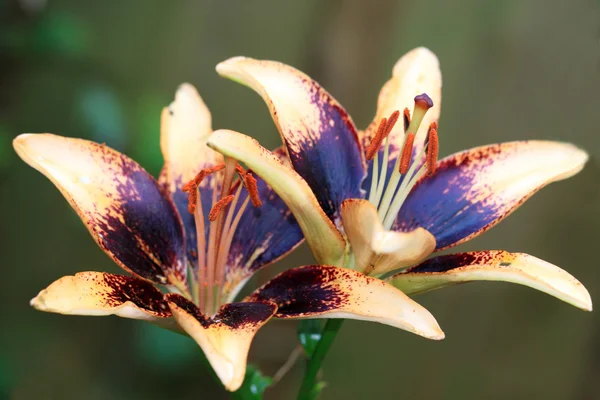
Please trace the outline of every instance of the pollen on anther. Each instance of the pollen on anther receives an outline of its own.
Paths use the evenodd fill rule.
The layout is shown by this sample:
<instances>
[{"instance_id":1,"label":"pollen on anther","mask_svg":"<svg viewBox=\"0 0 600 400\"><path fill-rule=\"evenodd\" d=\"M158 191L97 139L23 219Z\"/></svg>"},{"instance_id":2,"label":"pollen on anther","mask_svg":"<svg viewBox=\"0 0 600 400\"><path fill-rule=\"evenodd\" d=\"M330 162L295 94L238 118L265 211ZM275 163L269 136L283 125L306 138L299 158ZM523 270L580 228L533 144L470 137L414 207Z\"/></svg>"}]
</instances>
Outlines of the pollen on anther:
<instances>
[{"instance_id":1,"label":"pollen on anther","mask_svg":"<svg viewBox=\"0 0 600 400\"><path fill-rule=\"evenodd\" d=\"M367 161L372 160L379 149L384 138L384 134L386 130L387 126L387 118L382 118L375 134L368 147L366 151L366 157Z\"/></svg>"},{"instance_id":2,"label":"pollen on anther","mask_svg":"<svg viewBox=\"0 0 600 400\"><path fill-rule=\"evenodd\" d=\"M233 201L235 196L233 195L228 195L219 200L212 208L209 214L208 220L212 222L215 221L223 210L224 209Z\"/></svg>"},{"instance_id":3,"label":"pollen on anther","mask_svg":"<svg viewBox=\"0 0 600 400\"><path fill-rule=\"evenodd\" d=\"M263 204L260 199L258 190L256 178L252 174L251 172L247 172L244 179L246 188L251 201L254 207L259 207Z\"/></svg>"},{"instance_id":4,"label":"pollen on anther","mask_svg":"<svg viewBox=\"0 0 600 400\"><path fill-rule=\"evenodd\" d=\"M402 174L406 174L409 168L410 162L412 157L412 153L415 136L414 133L409 133L405 141L402 151L399 168L399 172Z\"/></svg>"},{"instance_id":5,"label":"pollen on anther","mask_svg":"<svg viewBox=\"0 0 600 400\"><path fill-rule=\"evenodd\" d=\"M431 176L435 171L437 162L439 146L438 140L437 129L429 129L427 152L427 160L426 158L428 175Z\"/></svg>"},{"instance_id":6,"label":"pollen on anther","mask_svg":"<svg viewBox=\"0 0 600 400\"><path fill-rule=\"evenodd\" d=\"M236 163L236 172L239 174L240 178L240 179L244 179L245 173L245 172L244 168L240 165Z\"/></svg>"},{"instance_id":7,"label":"pollen on anther","mask_svg":"<svg viewBox=\"0 0 600 400\"><path fill-rule=\"evenodd\" d=\"M197 190L193 190L189 192L188 197L188 211L190 214L194 214L196 209L198 194ZM193 188L196 189L196 187Z\"/></svg>"},{"instance_id":8,"label":"pollen on anther","mask_svg":"<svg viewBox=\"0 0 600 400\"><path fill-rule=\"evenodd\" d=\"M405 108L403 114L404 131L407 132L410 125L411 119L410 110L407 108Z\"/></svg>"},{"instance_id":9,"label":"pollen on anther","mask_svg":"<svg viewBox=\"0 0 600 400\"><path fill-rule=\"evenodd\" d=\"M225 168L225 164L221 163L211 167L206 168L198 172L198 174L190 181L183 185L182 191L188 193L188 211L193 215L196 209L196 205L198 198L198 187L206 176L219 171Z\"/></svg>"},{"instance_id":10,"label":"pollen on anther","mask_svg":"<svg viewBox=\"0 0 600 400\"><path fill-rule=\"evenodd\" d=\"M396 110L390 116L387 121L386 126L385 135L384 133L383 139L388 136L394 127L400 115L400 111Z\"/></svg>"}]
</instances>

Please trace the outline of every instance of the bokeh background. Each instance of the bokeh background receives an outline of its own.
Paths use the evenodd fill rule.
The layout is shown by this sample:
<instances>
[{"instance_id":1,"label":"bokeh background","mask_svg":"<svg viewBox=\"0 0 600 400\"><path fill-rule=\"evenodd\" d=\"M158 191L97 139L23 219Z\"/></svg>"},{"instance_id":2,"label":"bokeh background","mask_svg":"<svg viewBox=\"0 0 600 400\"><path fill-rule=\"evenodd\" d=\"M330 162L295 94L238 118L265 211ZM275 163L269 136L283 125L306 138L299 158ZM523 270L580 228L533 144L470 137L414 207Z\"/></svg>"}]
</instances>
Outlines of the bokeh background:
<instances>
[{"instance_id":1,"label":"bokeh background","mask_svg":"<svg viewBox=\"0 0 600 400\"><path fill-rule=\"evenodd\" d=\"M228 398L204 369L199 348L191 340L136 321L115 318L69 317L36 312L27 305L30 298L56 278L83 270L120 271L97 247L61 195L47 180L17 158L10 141L21 132L50 132L104 142L136 159L154 175L160 170L159 117L161 108L170 102L179 83L188 81L196 85L213 114L214 128L229 128L252 134L268 147L279 146L279 139L263 101L249 89L218 77L213 68L219 61L238 55L279 60L300 68L318 80L346 107L359 127L366 126L374 114L376 96L396 60L409 49L423 45L438 53L444 77L442 117L440 123L441 153L445 155L475 145L520 139L549 139L570 141L590 151L591 161L580 175L544 189L500 225L461 249L502 249L532 253L567 269L585 284L596 301L600 300L600 269L597 261L600 220L599 182L600 132L600 2L591 0L553 1L432 1L159 1L0 0L0 218L2 285L0 292L0 399L215 399ZM478 283L455 287L420 296L417 300L432 311L447 334L443 342L433 342L386 326L352 321L346 322L324 365L328 385L322 399L472 399L492 398L600 399L600 313L586 313L533 290L501 283ZM275 321L259 332L249 359L266 373L273 374L296 346L295 323ZM269 399L293 398L302 376L301 362L266 394ZM306 246L265 274L312 261Z\"/></svg>"}]
</instances>

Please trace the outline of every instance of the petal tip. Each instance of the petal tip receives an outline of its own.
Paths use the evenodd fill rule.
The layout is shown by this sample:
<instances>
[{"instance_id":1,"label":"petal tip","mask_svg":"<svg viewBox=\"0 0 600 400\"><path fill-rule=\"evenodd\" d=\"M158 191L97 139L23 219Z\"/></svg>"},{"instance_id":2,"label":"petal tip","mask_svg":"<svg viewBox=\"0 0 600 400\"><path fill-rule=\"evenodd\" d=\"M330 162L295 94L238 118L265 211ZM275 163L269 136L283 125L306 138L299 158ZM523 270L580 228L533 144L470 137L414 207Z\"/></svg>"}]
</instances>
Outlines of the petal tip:
<instances>
[{"instance_id":1,"label":"petal tip","mask_svg":"<svg viewBox=\"0 0 600 400\"><path fill-rule=\"evenodd\" d=\"M250 59L243 56L236 56L231 58L230 58L217 64L215 69L220 76L228 78L236 81L236 73L238 73L240 69L240 64L245 61Z\"/></svg>"},{"instance_id":2,"label":"petal tip","mask_svg":"<svg viewBox=\"0 0 600 400\"><path fill-rule=\"evenodd\" d=\"M27 147L27 145L31 138L35 136L35 134L28 133L24 133L19 135L13 139L13 147L16 152L23 160L26 155Z\"/></svg>"},{"instance_id":3,"label":"petal tip","mask_svg":"<svg viewBox=\"0 0 600 400\"><path fill-rule=\"evenodd\" d=\"M589 312L593 311L593 305L591 297L589 293L585 287L581 284L581 289L574 296L574 300L572 304L577 307L585 311Z\"/></svg>"},{"instance_id":4,"label":"petal tip","mask_svg":"<svg viewBox=\"0 0 600 400\"><path fill-rule=\"evenodd\" d=\"M419 307L420 309L413 310L414 318L411 322L413 332L418 335L428 339L435 340L441 340L445 338L445 334L437 322L437 321L429 311L422 307Z\"/></svg>"},{"instance_id":5,"label":"petal tip","mask_svg":"<svg viewBox=\"0 0 600 400\"><path fill-rule=\"evenodd\" d=\"M240 387L244 380L236 378L235 369L234 365L230 362L224 361L214 365L215 371L221 381L226 389L231 392L236 391Z\"/></svg>"},{"instance_id":6,"label":"petal tip","mask_svg":"<svg viewBox=\"0 0 600 400\"><path fill-rule=\"evenodd\" d=\"M423 66L430 71L439 71L439 60L436 54L428 48L424 47L417 47L407 53L399 59L393 69L394 75L399 75L403 71L410 66Z\"/></svg>"},{"instance_id":7,"label":"petal tip","mask_svg":"<svg viewBox=\"0 0 600 400\"><path fill-rule=\"evenodd\" d=\"M46 307L45 308L44 303L41 299L41 293L35 297L31 299L29 303L31 307L35 308L36 310L45 311Z\"/></svg>"}]
</instances>

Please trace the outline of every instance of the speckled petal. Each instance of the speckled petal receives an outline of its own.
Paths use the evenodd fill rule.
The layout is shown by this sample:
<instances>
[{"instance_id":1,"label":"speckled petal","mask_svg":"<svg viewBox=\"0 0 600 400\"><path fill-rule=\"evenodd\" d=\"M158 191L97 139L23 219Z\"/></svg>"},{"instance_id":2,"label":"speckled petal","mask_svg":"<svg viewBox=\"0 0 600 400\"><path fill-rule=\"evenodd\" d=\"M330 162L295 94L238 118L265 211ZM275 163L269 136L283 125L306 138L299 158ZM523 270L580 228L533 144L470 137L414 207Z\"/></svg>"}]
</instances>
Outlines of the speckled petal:
<instances>
[{"instance_id":1,"label":"speckled petal","mask_svg":"<svg viewBox=\"0 0 600 400\"><path fill-rule=\"evenodd\" d=\"M221 63L217 66L218 73L253 89L265 100L286 147L294 169L305 179L316 195L325 213L336 222L339 220L339 208L344 199L365 197L360 187L365 175L365 169L362 151L354 124L343 108L320 85L298 70L279 62L257 60L241 57L235 57Z\"/></svg>"},{"instance_id":2,"label":"speckled petal","mask_svg":"<svg viewBox=\"0 0 600 400\"><path fill-rule=\"evenodd\" d=\"M171 312L161 292L148 282L134 277L98 272L82 272L72 276L66 276L59 279L40 292L30 303L33 307L41 311L72 315L102 316L115 315L122 317L150 321L165 327L173 328L176 324L171 317Z\"/></svg>"},{"instance_id":3,"label":"speckled petal","mask_svg":"<svg viewBox=\"0 0 600 400\"><path fill-rule=\"evenodd\" d=\"M426 114L414 142L414 153L421 151L430 123L439 119L441 106L441 96L442 78L438 60L435 54L426 48L420 47L409 52L397 61L392 72L392 78L386 82L379 94L376 114L374 120L364 133L364 144L368 143L374 134L381 119L389 117L396 110L403 111L406 107L412 112L415 96L426 92L433 101L434 105ZM397 123L390 134L390 158L395 160L403 146L404 140L403 123Z\"/></svg>"},{"instance_id":4,"label":"speckled petal","mask_svg":"<svg viewBox=\"0 0 600 400\"><path fill-rule=\"evenodd\" d=\"M403 293L386 282L349 269L317 265L296 268L283 272L248 297L246 301L272 301L278 305L277 318L345 318L377 322L403 329L424 337L437 340L443 339L444 335L433 316L424 308L409 298Z\"/></svg>"},{"instance_id":5,"label":"speckled petal","mask_svg":"<svg viewBox=\"0 0 600 400\"><path fill-rule=\"evenodd\" d=\"M23 134L16 138L13 143L16 151L23 160L49 178L63 194L81 218L100 247L123 268L155 283L171 283L180 286L186 277L184 236L177 212L171 200L164 195L154 178L132 160L109 147L84 140L67 138L50 134Z\"/></svg>"},{"instance_id":6,"label":"speckled petal","mask_svg":"<svg viewBox=\"0 0 600 400\"><path fill-rule=\"evenodd\" d=\"M412 295L429 291L459 283L475 281L503 281L524 285L544 292L584 310L592 311L592 303L589 293L579 281L567 272L547 262L532 256L520 253L511 253L504 251L479 251L441 256L429 260L404 272L389 278L390 283L397 287L407 294Z\"/></svg>"},{"instance_id":7,"label":"speckled petal","mask_svg":"<svg viewBox=\"0 0 600 400\"><path fill-rule=\"evenodd\" d=\"M523 141L483 146L452 155L438 162L437 169L433 176L423 178L412 191L400 211L394 229L404 231L408 231L420 226L426 229L435 236L438 250L454 246L479 235L505 218L536 192L547 184L573 176L581 170L589 157L586 152L570 144L546 141Z\"/></svg>"},{"instance_id":8,"label":"speckled petal","mask_svg":"<svg viewBox=\"0 0 600 400\"><path fill-rule=\"evenodd\" d=\"M248 354L252 339L260 327L266 323L274 314L277 308L275 304L266 302L232 303L224 305L214 317L206 317L192 302L177 294L170 294L166 297L173 314L180 326L199 344L211 365L227 390L234 391L240 387L244 379Z\"/></svg>"},{"instance_id":9,"label":"speckled petal","mask_svg":"<svg viewBox=\"0 0 600 400\"><path fill-rule=\"evenodd\" d=\"M336 265L342 265L345 249L345 242L341 235L329 218L324 213L310 187L293 169L283 164L278 157L264 148L255 140L245 135L236 132L225 130L217 130L209 138L208 145L218 151L244 163L268 184L281 198L287 205L295 217L314 255L319 262Z\"/></svg>"},{"instance_id":10,"label":"speckled petal","mask_svg":"<svg viewBox=\"0 0 600 400\"><path fill-rule=\"evenodd\" d=\"M352 246L352 250L355 257L355 264L353 269L373 275L378 275L417 264L431 254L435 248L435 238L423 228L418 228L410 232L402 232L386 231L378 217L377 209L368 201L360 199L348 199L343 202L341 212L345 232Z\"/></svg>"}]
</instances>

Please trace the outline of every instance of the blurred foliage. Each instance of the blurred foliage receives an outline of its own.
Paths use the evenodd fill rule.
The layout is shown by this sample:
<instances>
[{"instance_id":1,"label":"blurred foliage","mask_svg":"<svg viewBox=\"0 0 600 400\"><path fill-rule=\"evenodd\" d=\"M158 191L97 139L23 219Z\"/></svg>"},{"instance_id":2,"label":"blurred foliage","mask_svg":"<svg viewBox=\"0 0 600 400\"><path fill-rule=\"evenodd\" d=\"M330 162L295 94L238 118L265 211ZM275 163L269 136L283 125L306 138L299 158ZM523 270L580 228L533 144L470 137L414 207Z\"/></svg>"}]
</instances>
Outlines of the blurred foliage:
<instances>
[{"instance_id":1,"label":"blurred foliage","mask_svg":"<svg viewBox=\"0 0 600 400\"><path fill-rule=\"evenodd\" d=\"M89 47L87 36L87 32L80 19L70 13L62 11L63 12L48 13L43 16L32 32L31 43L30 49L35 52L60 54L66 56L74 56L84 54Z\"/></svg>"},{"instance_id":2,"label":"blurred foliage","mask_svg":"<svg viewBox=\"0 0 600 400\"><path fill-rule=\"evenodd\" d=\"M316 319L311 320L302 320L298 322L298 326L297 331L298 339L304 350L305 354L309 357L314 353L315 348L319 342L321 338L321 333L323 329L323 321Z\"/></svg>"},{"instance_id":3,"label":"blurred foliage","mask_svg":"<svg viewBox=\"0 0 600 400\"><path fill-rule=\"evenodd\" d=\"M262 400L265 391L272 383L272 378L263 375L256 366L248 365L244 382L241 388L231 395L234 400Z\"/></svg>"},{"instance_id":4,"label":"blurred foliage","mask_svg":"<svg viewBox=\"0 0 600 400\"><path fill-rule=\"evenodd\" d=\"M205 367L206 360L192 340L139 322L113 318L67 317L36 312L27 305L30 298L54 279L83 270L120 271L97 247L54 186L15 157L9 142L20 132L50 132L104 142L133 157L156 176L162 165L159 142L161 108L169 103L178 84L187 80L196 85L213 114L213 127L239 130L255 136L267 147L279 146L279 139L264 103L248 89L217 77L213 66L228 57L240 55L281 60L305 71L322 83L346 107L360 128L370 123L379 90L397 59L412 48L423 44L438 53L444 76L444 101L440 125L441 155L486 143L530 138L572 141L591 152L591 162L579 176L543 190L506 221L460 250L496 248L528 252L566 268L583 282L596 300L600 294L600 269L595 267L596 239L600 224L598 159L600 151L598 90L600 86L600 15L597 1L547 2L543 0L421 2L344 0L291 2L257 1L147 2L81 2L73 0L0 0L0 208L2 212L0 264L4 266L5 284L0 294L3 328L0 332L0 399L212 399L229 398ZM417 300L433 312L448 336L443 342L431 342L392 328L369 323L347 321L325 363L323 399L372 398L468 399L495 398L593 399L600 390L600 315L581 312L533 291L505 284L465 285L421 296ZM286 360L298 339L289 323L274 322L259 331L249 359L263 371L251 370L246 383L260 393L269 383L269 378ZM292 398L299 384L303 366L299 364L264 394L266 399ZM270 276L282 268L314 262L305 247L266 272ZM298 334L306 349L314 345L314 334L303 324Z\"/></svg>"}]
</instances>

